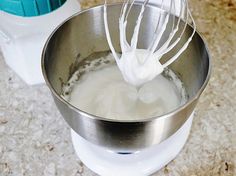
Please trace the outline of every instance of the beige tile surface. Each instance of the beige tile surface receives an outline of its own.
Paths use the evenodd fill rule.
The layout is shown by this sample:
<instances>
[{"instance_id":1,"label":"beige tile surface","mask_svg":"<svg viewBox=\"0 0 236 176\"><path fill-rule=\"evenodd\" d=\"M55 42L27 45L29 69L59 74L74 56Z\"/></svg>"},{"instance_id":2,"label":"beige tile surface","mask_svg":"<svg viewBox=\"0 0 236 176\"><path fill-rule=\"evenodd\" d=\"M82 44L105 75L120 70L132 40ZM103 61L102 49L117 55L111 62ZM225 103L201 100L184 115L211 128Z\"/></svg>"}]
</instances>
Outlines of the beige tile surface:
<instances>
[{"instance_id":1,"label":"beige tile surface","mask_svg":"<svg viewBox=\"0 0 236 176\"><path fill-rule=\"evenodd\" d=\"M190 0L190 5L199 30L207 42L211 53L213 67L211 80L200 101L197 108L192 130L187 143L177 158L160 171L154 174L154 176L236 176L236 80L236 0ZM73 150L69 134L69 128L61 117L54 104L47 87L43 85L30 87L23 83L18 76L5 65L2 54L0 57L0 176L33 176L50 175L69 176L95 176L95 174L84 166L76 157ZM84 0L82 3L84 8L103 2L103 0Z\"/></svg>"}]
</instances>

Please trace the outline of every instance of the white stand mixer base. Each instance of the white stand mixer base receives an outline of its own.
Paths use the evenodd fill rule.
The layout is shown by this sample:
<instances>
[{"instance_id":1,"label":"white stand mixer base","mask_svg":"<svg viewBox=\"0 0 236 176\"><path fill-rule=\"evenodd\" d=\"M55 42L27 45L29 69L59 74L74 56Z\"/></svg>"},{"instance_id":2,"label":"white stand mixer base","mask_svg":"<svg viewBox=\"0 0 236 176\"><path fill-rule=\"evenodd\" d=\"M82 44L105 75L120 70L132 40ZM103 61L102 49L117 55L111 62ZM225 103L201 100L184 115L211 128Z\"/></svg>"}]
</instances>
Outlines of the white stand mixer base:
<instances>
[{"instance_id":1,"label":"white stand mixer base","mask_svg":"<svg viewBox=\"0 0 236 176\"><path fill-rule=\"evenodd\" d=\"M102 176L144 176L149 175L157 171L163 167L176 157L183 147L188 137L191 128L193 117L193 113L182 127L174 134L166 140L159 144L143 150L130 154L118 154L111 151L107 149L93 144L87 141L81 137L75 132L71 130L72 141L76 153L82 162L89 168L93 171Z\"/></svg>"}]
</instances>

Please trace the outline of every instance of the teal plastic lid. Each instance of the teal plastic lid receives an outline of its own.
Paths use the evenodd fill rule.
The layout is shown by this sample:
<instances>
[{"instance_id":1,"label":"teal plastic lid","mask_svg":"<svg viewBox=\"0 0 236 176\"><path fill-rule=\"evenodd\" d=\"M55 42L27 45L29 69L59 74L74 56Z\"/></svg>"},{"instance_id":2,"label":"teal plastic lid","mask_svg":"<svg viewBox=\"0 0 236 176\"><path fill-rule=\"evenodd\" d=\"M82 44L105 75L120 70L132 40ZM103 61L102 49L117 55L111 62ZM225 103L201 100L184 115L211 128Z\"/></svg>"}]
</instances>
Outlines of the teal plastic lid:
<instances>
[{"instance_id":1,"label":"teal plastic lid","mask_svg":"<svg viewBox=\"0 0 236 176\"><path fill-rule=\"evenodd\" d=\"M66 0L0 0L0 10L16 15L21 16L27 17L38 16L49 13L58 8L64 4Z\"/></svg>"}]
</instances>

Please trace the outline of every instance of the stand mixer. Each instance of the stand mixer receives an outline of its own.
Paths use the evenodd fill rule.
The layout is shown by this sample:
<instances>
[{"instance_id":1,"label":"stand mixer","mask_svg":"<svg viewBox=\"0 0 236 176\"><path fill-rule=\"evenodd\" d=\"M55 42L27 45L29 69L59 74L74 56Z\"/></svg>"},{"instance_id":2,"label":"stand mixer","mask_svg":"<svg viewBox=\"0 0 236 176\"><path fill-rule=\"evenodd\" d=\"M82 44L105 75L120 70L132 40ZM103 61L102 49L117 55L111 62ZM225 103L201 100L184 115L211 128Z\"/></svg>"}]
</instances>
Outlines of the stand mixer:
<instances>
[{"instance_id":1,"label":"stand mixer","mask_svg":"<svg viewBox=\"0 0 236 176\"><path fill-rule=\"evenodd\" d=\"M188 47L180 56L177 60L168 67L179 76L185 87L189 97L188 101L184 104L170 112L160 116L142 120L111 120L104 117L99 117L83 111L69 103L61 96L63 86L68 80L85 58L94 53L101 51L109 51L110 49L106 39L106 33L104 28L103 11L103 6L99 6L81 12L68 20L52 33L44 48L42 58L42 69L45 80L52 93L55 102L63 117L72 129L71 132L72 140L76 153L81 160L87 166L99 175L108 176L137 176L150 175L164 166L176 157L184 145L188 137L193 118L194 109L201 94L206 86L210 76L210 62L207 47L199 34L195 33L193 38ZM150 42L155 31L155 27L153 24L161 7L157 5L147 5L142 23L140 27L140 39L138 45L142 48L147 47ZM116 51L120 52L118 29L118 20L122 4L114 4L108 6L109 10L107 15L113 44ZM127 39L131 38L136 21L139 14L140 5L135 3L131 14L130 15L130 24L127 28ZM192 34L194 30L190 25L187 25L183 36L177 45L170 54L176 53ZM162 57L164 63L170 57L168 54ZM167 27L167 32L172 26L168 22ZM184 26L184 22L180 20L180 28ZM95 23L90 23L92 18ZM163 36L169 37L164 32ZM171 15L172 20L175 16Z\"/></svg>"}]
</instances>

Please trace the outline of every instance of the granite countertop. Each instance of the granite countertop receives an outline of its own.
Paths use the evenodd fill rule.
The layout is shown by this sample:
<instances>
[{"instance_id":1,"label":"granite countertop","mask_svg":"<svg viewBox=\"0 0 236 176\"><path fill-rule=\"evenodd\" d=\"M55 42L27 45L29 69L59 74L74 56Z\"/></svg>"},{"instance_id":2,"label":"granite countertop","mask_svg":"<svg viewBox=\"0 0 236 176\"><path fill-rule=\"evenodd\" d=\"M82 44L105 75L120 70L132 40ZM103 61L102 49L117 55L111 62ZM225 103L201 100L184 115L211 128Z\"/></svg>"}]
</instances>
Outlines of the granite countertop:
<instances>
[{"instance_id":1,"label":"granite countertop","mask_svg":"<svg viewBox=\"0 0 236 176\"><path fill-rule=\"evenodd\" d=\"M199 30L206 40L208 44L212 58L213 69L211 79L198 104L190 136L184 148L178 156L174 160L161 170L153 175L156 176L232 176L236 175L236 81L236 0L190 0L190 5ZM53 101L49 91L46 85L32 86L27 85L11 70L7 67L1 54L0 55L0 176L33 176L51 176L55 175L64 176L95 176L95 174L82 164L76 156L72 147L69 128L59 113ZM103 2L103 0L84 0L82 4L84 8Z\"/></svg>"}]
</instances>

